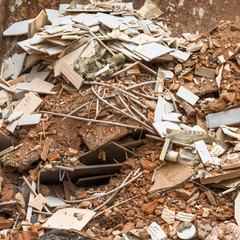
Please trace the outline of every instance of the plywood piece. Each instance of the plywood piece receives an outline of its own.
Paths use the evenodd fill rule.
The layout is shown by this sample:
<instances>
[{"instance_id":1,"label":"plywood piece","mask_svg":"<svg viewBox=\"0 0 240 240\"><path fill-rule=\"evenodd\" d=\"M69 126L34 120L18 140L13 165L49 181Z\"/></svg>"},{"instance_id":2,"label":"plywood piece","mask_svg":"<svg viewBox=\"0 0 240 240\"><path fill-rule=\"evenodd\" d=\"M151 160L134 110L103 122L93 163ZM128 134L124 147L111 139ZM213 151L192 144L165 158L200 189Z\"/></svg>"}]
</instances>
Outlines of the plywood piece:
<instances>
[{"instance_id":1,"label":"plywood piece","mask_svg":"<svg viewBox=\"0 0 240 240\"><path fill-rule=\"evenodd\" d=\"M81 87L84 80L75 70L74 72L74 69L65 61L64 60L60 68L60 72L73 84L73 86L77 88L77 89L81 89L79 88Z\"/></svg>"},{"instance_id":2,"label":"plywood piece","mask_svg":"<svg viewBox=\"0 0 240 240\"><path fill-rule=\"evenodd\" d=\"M64 208L66 209L61 209L59 210L55 213L43 224L42 228L51 229L63 229L67 230L71 229L79 231L81 231L85 226L93 217L96 213L90 210L85 209L69 208ZM82 215L82 219L80 220L76 217L73 215Z\"/></svg>"},{"instance_id":3,"label":"plywood piece","mask_svg":"<svg viewBox=\"0 0 240 240\"><path fill-rule=\"evenodd\" d=\"M48 20L46 12L42 10L37 17L28 23L28 38L29 38L33 37L35 33L37 33L40 29L40 28L44 27L47 23L47 19Z\"/></svg>"},{"instance_id":4,"label":"plywood piece","mask_svg":"<svg viewBox=\"0 0 240 240\"><path fill-rule=\"evenodd\" d=\"M71 42L71 41L59 39L47 39L47 41L53 44L57 45L64 46L64 47L70 44Z\"/></svg>"},{"instance_id":5,"label":"plywood piece","mask_svg":"<svg viewBox=\"0 0 240 240\"><path fill-rule=\"evenodd\" d=\"M35 79L29 83L27 84L26 88L31 89L35 90L34 89L45 91L51 91L54 87L54 85L48 82L35 78L37 79Z\"/></svg>"},{"instance_id":6,"label":"plywood piece","mask_svg":"<svg viewBox=\"0 0 240 240\"><path fill-rule=\"evenodd\" d=\"M194 174L192 167L184 164L168 162L168 163L156 171L155 179L155 183L154 184L151 188L149 192L151 193L158 192L162 192L168 190L177 188L182 184L190 179Z\"/></svg>"},{"instance_id":7,"label":"plywood piece","mask_svg":"<svg viewBox=\"0 0 240 240\"><path fill-rule=\"evenodd\" d=\"M24 62L26 57L26 53L21 53L23 54L14 54L12 58L12 62L14 67L14 74L11 78L14 80L19 76L23 68Z\"/></svg>"},{"instance_id":8,"label":"plywood piece","mask_svg":"<svg viewBox=\"0 0 240 240\"><path fill-rule=\"evenodd\" d=\"M31 221L32 211L32 207L28 206L26 220L30 222ZM29 202L31 202L34 198L34 194L30 191ZM32 185L31 185L33 190L36 191L36 185L34 181L32 181Z\"/></svg>"},{"instance_id":9,"label":"plywood piece","mask_svg":"<svg viewBox=\"0 0 240 240\"><path fill-rule=\"evenodd\" d=\"M29 92L31 93L26 94L24 98L21 101L16 107L14 110L15 111L19 111L23 112L23 115L29 115L33 113L40 105L42 103L42 99L38 97L33 93Z\"/></svg>"},{"instance_id":10,"label":"plywood piece","mask_svg":"<svg viewBox=\"0 0 240 240\"><path fill-rule=\"evenodd\" d=\"M47 201L46 200L41 193L39 194L27 205L34 208L40 211L42 210L45 205Z\"/></svg>"},{"instance_id":11,"label":"plywood piece","mask_svg":"<svg viewBox=\"0 0 240 240\"><path fill-rule=\"evenodd\" d=\"M7 29L3 32L3 36L14 36L27 35L28 33L28 26L29 22L30 22L34 19L29 19L31 20L28 20L17 22L13 24Z\"/></svg>"},{"instance_id":12,"label":"plywood piece","mask_svg":"<svg viewBox=\"0 0 240 240\"><path fill-rule=\"evenodd\" d=\"M11 85L4 79L0 76L0 83L1 83L7 86L7 87L11 87Z\"/></svg>"},{"instance_id":13,"label":"plywood piece","mask_svg":"<svg viewBox=\"0 0 240 240\"><path fill-rule=\"evenodd\" d=\"M204 141L203 140L199 140L201 141L198 141L194 143L196 150L197 150L200 157L203 163L204 164L205 164L212 159L210 154Z\"/></svg>"},{"instance_id":14,"label":"plywood piece","mask_svg":"<svg viewBox=\"0 0 240 240\"><path fill-rule=\"evenodd\" d=\"M64 56L60 59L55 62L54 67L54 75L55 77L59 75L60 75L60 68L63 62L64 61L65 61L69 64L71 65L72 64L75 62L85 48L86 46L86 44L84 44L84 45L75 50Z\"/></svg>"},{"instance_id":15,"label":"plywood piece","mask_svg":"<svg viewBox=\"0 0 240 240\"><path fill-rule=\"evenodd\" d=\"M187 89L181 86L178 91L177 94L177 96L186 101L193 106L194 106L199 99L199 97Z\"/></svg>"},{"instance_id":16,"label":"plywood piece","mask_svg":"<svg viewBox=\"0 0 240 240\"><path fill-rule=\"evenodd\" d=\"M50 56L56 55L59 54L65 50L65 47L63 46L52 46L54 47L47 48L46 51Z\"/></svg>"},{"instance_id":17,"label":"plywood piece","mask_svg":"<svg viewBox=\"0 0 240 240\"><path fill-rule=\"evenodd\" d=\"M88 44L88 45L84 51L82 52L81 57L82 58L92 57L95 56L96 52L95 51L95 44L93 40Z\"/></svg>"},{"instance_id":18,"label":"plywood piece","mask_svg":"<svg viewBox=\"0 0 240 240\"><path fill-rule=\"evenodd\" d=\"M0 90L0 106L4 105L11 97L11 94L4 90Z\"/></svg>"},{"instance_id":19,"label":"plywood piece","mask_svg":"<svg viewBox=\"0 0 240 240\"><path fill-rule=\"evenodd\" d=\"M14 91L12 87L8 87L5 85L1 83L0 84L0 89L3 89L11 93L14 93L15 91L15 89Z\"/></svg>"},{"instance_id":20,"label":"plywood piece","mask_svg":"<svg viewBox=\"0 0 240 240\"><path fill-rule=\"evenodd\" d=\"M24 67L24 71L28 70L30 68L38 63L39 63L40 59L39 55L37 54L30 54L32 55L27 55L26 59L25 60Z\"/></svg>"}]
</instances>

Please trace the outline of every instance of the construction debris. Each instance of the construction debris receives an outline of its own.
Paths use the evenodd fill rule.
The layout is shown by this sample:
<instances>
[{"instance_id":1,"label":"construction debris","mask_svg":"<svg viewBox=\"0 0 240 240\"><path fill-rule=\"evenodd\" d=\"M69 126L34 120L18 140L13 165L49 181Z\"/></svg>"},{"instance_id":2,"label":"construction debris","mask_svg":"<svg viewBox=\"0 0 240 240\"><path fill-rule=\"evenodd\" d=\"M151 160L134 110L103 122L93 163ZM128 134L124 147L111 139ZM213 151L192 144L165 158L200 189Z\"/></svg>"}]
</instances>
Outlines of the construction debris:
<instances>
[{"instance_id":1,"label":"construction debris","mask_svg":"<svg viewBox=\"0 0 240 240\"><path fill-rule=\"evenodd\" d=\"M0 212L0 234L17 239L42 239L53 231L56 236L59 229L65 230L62 235L79 234L87 238L106 240L129 239L176 239L213 239L218 231L224 232L231 228L234 235L239 234L239 227L230 222L239 223L239 205L240 169L240 90L240 53L238 29L240 19L231 22L223 22L207 35L185 33L179 37L172 37L171 30L160 16L164 13L151 1L147 1L139 10L133 9L133 4L119 1L87 1L75 0L68 4L61 4L58 10L44 9L33 19L15 23L3 32L4 36L26 36L17 44L25 53L15 54L1 63L0 74L0 204L2 208Z\"/></svg>"}]
</instances>

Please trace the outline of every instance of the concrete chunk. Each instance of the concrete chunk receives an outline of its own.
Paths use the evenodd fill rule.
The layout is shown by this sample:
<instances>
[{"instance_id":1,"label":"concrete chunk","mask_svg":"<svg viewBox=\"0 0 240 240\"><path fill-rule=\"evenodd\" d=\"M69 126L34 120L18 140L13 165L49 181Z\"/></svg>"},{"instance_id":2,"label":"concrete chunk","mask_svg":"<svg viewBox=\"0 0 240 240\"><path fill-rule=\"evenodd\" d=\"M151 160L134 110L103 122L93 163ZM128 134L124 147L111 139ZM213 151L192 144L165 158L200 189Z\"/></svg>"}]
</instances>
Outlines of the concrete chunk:
<instances>
[{"instance_id":1,"label":"concrete chunk","mask_svg":"<svg viewBox=\"0 0 240 240\"><path fill-rule=\"evenodd\" d=\"M195 75L196 75L212 79L216 78L215 77L215 70L213 69L202 67L198 65L196 65L195 71Z\"/></svg>"}]
</instances>

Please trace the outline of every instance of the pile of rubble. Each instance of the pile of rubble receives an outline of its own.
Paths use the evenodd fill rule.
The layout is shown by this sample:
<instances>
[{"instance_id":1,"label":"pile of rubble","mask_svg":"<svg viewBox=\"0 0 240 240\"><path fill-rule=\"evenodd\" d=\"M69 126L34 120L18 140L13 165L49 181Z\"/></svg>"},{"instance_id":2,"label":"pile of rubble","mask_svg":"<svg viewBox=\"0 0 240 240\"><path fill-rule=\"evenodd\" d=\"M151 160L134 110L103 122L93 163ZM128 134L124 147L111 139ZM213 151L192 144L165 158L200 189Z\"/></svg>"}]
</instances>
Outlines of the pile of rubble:
<instances>
[{"instance_id":1,"label":"pile of rubble","mask_svg":"<svg viewBox=\"0 0 240 240\"><path fill-rule=\"evenodd\" d=\"M239 206L240 197L237 193L240 183L240 131L239 126L240 100L240 18L233 22L222 22L207 35L185 33L180 37L173 37L170 28L160 20L162 11L149 0L140 10L133 9L132 3L123 3L119 1L99 2L85 0L60 5L59 10L45 9L34 19L15 23L4 32L4 36L28 35L28 39L17 43L25 53L16 54L2 63L0 74L0 139L1 143L0 162L0 202L1 208L0 225L1 234L18 239L47 239L49 234L74 239L80 236L95 239L194 239L222 239L239 238L240 211Z\"/></svg>"}]
</instances>

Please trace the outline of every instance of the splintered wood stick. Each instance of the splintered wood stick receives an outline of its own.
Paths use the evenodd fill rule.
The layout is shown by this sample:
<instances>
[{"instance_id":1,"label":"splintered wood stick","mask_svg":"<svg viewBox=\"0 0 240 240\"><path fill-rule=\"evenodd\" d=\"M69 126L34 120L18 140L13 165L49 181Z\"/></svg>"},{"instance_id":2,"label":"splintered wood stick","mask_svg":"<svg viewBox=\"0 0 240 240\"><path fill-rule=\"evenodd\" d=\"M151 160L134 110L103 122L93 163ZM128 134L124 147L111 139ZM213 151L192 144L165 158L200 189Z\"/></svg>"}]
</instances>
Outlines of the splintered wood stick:
<instances>
[{"instance_id":1,"label":"splintered wood stick","mask_svg":"<svg viewBox=\"0 0 240 240\"><path fill-rule=\"evenodd\" d=\"M115 56L115 53L108 47L106 47L108 46L104 44L102 40L91 31L88 32L105 48L114 56Z\"/></svg>"},{"instance_id":2,"label":"splintered wood stick","mask_svg":"<svg viewBox=\"0 0 240 240\"><path fill-rule=\"evenodd\" d=\"M139 61L139 66L143 69L147 71L153 75L157 75L157 72L153 70L147 66L140 62ZM129 60L136 62L138 60L136 60L132 57L127 54L123 53Z\"/></svg>"},{"instance_id":3,"label":"splintered wood stick","mask_svg":"<svg viewBox=\"0 0 240 240\"><path fill-rule=\"evenodd\" d=\"M37 194L35 190L34 190L25 176L22 177L24 181L35 196L37 196ZM47 207L48 206L44 206L44 209L49 213L51 213Z\"/></svg>"},{"instance_id":4,"label":"splintered wood stick","mask_svg":"<svg viewBox=\"0 0 240 240\"><path fill-rule=\"evenodd\" d=\"M137 62L136 62L121 70L113 74L108 78L110 78L114 77L122 73L127 71L140 63L138 60Z\"/></svg>"}]
</instances>

